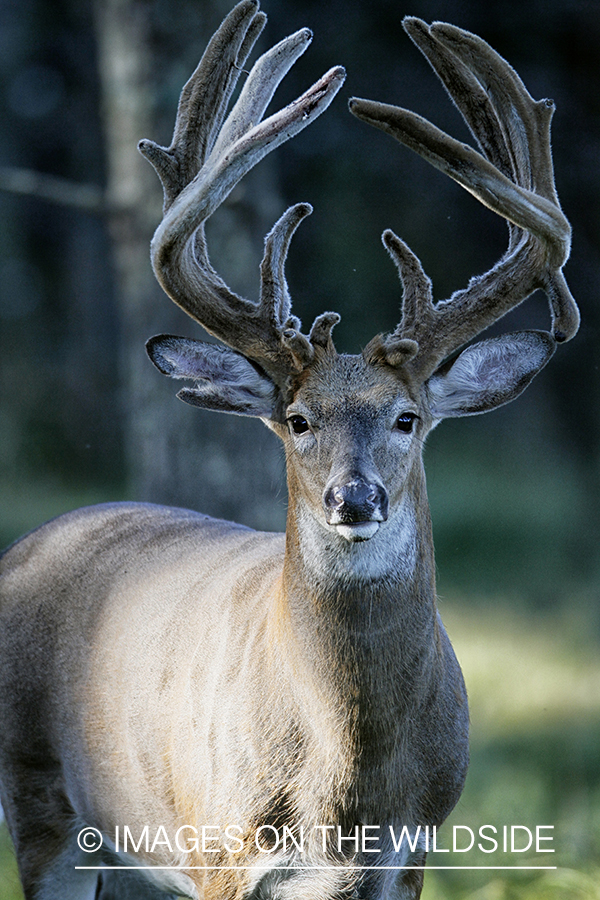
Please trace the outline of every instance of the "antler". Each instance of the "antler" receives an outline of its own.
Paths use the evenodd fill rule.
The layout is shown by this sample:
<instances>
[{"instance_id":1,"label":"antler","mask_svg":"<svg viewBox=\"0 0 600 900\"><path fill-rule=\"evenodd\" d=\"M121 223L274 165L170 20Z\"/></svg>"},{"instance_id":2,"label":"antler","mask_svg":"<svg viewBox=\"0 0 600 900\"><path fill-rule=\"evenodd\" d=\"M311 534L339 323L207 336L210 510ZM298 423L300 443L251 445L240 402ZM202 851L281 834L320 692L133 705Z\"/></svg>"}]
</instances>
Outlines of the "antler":
<instances>
[{"instance_id":1,"label":"antler","mask_svg":"<svg viewBox=\"0 0 600 900\"><path fill-rule=\"evenodd\" d=\"M443 22L429 25L417 18L406 18L402 25L430 63L460 111L482 152L453 139L417 114L394 106L353 98L349 108L359 118L386 131L462 185L484 204L509 221L509 246L499 263L447 300L434 305L430 282L413 252L390 230L384 231L383 242L397 266L404 286L401 322L383 345L390 359L413 356L411 368L425 378L447 356L520 303L535 290L542 287L549 299L552 315L552 335L557 342L571 339L578 330L579 312L561 271L570 251L570 227L559 206L554 184L550 142L550 124L555 105L550 100L534 101L513 68L479 37Z\"/></svg>"},{"instance_id":2,"label":"antler","mask_svg":"<svg viewBox=\"0 0 600 900\"><path fill-rule=\"evenodd\" d=\"M291 306L284 273L285 260L292 235L302 219L313 211L309 204L299 204L288 209L268 234L261 269L261 290L258 305L240 297L229 288L209 264L203 224L245 174L268 153L299 132L325 110L343 83L345 73L342 67L333 68L293 103L262 121L265 110L281 80L310 43L313 35L307 28L291 35L262 56L254 65L235 105L225 120L228 104L243 66L267 19L258 9L258 0L242 0L229 14L211 40L197 68L181 93L172 144L168 149L144 139L138 147L158 173L164 188L164 217L152 240L151 253L155 274L168 295L211 333L258 364L280 385L291 371L301 369L313 355L313 343L327 342L331 328L339 319L338 314L326 313L317 319L308 338L300 333L300 321L291 315Z\"/></svg>"}]
</instances>

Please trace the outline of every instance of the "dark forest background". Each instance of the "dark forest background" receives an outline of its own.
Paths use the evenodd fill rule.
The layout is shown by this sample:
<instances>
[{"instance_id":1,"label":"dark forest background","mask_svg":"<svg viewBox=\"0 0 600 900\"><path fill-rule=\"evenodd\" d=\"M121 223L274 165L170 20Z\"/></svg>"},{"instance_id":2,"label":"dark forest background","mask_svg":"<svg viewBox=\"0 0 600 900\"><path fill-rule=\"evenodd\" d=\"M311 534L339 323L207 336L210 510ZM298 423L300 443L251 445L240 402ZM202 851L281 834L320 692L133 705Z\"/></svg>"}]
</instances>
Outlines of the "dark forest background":
<instances>
[{"instance_id":1,"label":"dark forest background","mask_svg":"<svg viewBox=\"0 0 600 900\"><path fill-rule=\"evenodd\" d=\"M280 104L294 97L333 63L346 65L348 82L326 115L260 165L235 192L211 225L212 259L236 289L255 297L263 236L287 204L308 199L316 209L294 239L288 269L295 310L307 324L326 307L342 312L335 340L340 349L355 352L375 333L397 322L400 287L378 236L392 226L421 257L441 299L491 264L505 248L505 224L449 180L385 136L352 119L345 106L349 95L366 96L414 108L459 138L468 139L466 129L434 75L401 29L404 14L446 19L482 35L517 68L533 96L554 98L553 144L559 196L574 229L573 252L565 272L582 311L582 329L575 342L560 348L553 362L522 399L494 415L445 424L430 440L427 461L442 582L469 590L519 594L536 606L597 597L598 405L600 63L600 4L581 0L530 3L428 0L359 2L272 2L262 49L306 23L316 32L313 45L287 78L275 99ZM185 505L262 528L284 528L285 500L282 465L275 439L259 423L193 410L174 400L173 386L155 372L145 355L144 340L159 330L195 335L200 330L155 287L148 262L148 242L160 215L161 194L157 178L135 149L141 136L169 142L178 93L230 3L225 0L98 0L0 0L0 187L0 309L2 366L0 404L0 541L4 544L50 516L79 503L123 497ZM548 325L545 300L534 298L500 324L502 329Z\"/></svg>"},{"instance_id":2,"label":"dark forest background","mask_svg":"<svg viewBox=\"0 0 600 900\"><path fill-rule=\"evenodd\" d=\"M294 239L288 269L295 310L307 324L323 309L336 308L343 316L335 335L339 349L355 352L377 331L391 329L397 320L400 291L395 272L379 241L383 228L393 227L421 257L441 299L496 260L505 247L505 224L449 180L385 136L352 119L345 106L349 95L366 96L414 108L459 138L468 139L466 129L434 75L400 28L404 14L446 19L482 35L517 68L533 96L554 98L553 146L559 196L574 229L573 252L565 272L582 311L582 329L519 401L489 416L445 424L430 438L427 460L441 583L474 593L515 594L536 608L568 602L587 605L595 627L599 627L597 542L598 468L598 287L600 212L600 3L582 0L482 3L478 0L375 0L369 3L279 0L268 5L269 21L261 49L307 23L315 32L314 44L286 79L276 98L279 105L294 97L333 63L347 66L347 83L326 115L260 165L235 192L211 225L211 255L232 285L248 296L256 296L263 236L287 204L308 199L316 209ZM169 142L178 93L230 3L224 0L0 0L0 330L0 541L3 545L50 516L82 503L125 498L180 504L263 528L285 527L284 474L276 441L259 423L197 411L175 401L173 385L160 377L145 356L144 341L160 330L195 335L200 330L153 285L147 244L160 215L161 194L157 178L135 149L141 136ZM548 326L545 299L533 298L501 324L501 328Z\"/></svg>"},{"instance_id":3,"label":"dark forest background","mask_svg":"<svg viewBox=\"0 0 600 900\"><path fill-rule=\"evenodd\" d=\"M347 66L348 81L328 111L303 133L270 156L236 189L210 225L211 258L231 285L246 296L256 297L263 237L288 204L309 200L316 210L295 235L287 267L295 311L308 327L316 314L334 308L343 316L335 332L337 349L355 353L376 333L397 323L401 286L379 238L384 228L392 227L421 258L440 300L490 266L506 248L506 225L456 185L388 137L355 120L347 111L347 99L354 94L410 107L462 140L470 140L464 124L426 63L401 29L403 15L446 20L479 34L515 66L534 98L554 98L553 146L558 194L573 228L573 250L565 273L583 314L581 330L516 402L488 416L446 422L430 436L426 454L442 606L466 673L473 706L473 764L459 815L556 822L561 865L578 869L578 882L531 881L528 890L496 880L471 896L482 900L600 897L600 668L599 457L600 193L600 2L596 0L362 0L263 0L270 19L259 49L308 24L315 40L276 94L278 106L292 99L335 63ZM263 529L284 529L286 501L283 463L276 440L259 422L196 410L175 400L176 384L161 377L146 357L144 341L158 331L197 336L201 330L169 301L154 283L147 249L163 203L157 177L135 148L144 136L168 145L179 92L231 2L221 0L0 0L0 547L54 515L85 503L129 499L184 505ZM499 324L496 330L549 326L546 298L535 296ZM476 881L429 876L430 897L470 897ZM0 895L19 897L6 837L0 834Z\"/></svg>"}]
</instances>

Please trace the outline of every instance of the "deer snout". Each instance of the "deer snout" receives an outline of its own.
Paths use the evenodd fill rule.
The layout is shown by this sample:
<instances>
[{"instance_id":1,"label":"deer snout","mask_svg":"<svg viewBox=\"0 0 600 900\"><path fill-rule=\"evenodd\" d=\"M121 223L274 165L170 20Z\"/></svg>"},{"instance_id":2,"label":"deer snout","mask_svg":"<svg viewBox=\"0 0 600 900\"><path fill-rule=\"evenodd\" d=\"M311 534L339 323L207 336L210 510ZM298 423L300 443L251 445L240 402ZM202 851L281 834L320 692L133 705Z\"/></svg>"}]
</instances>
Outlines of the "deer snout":
<instances>
[{"instance_id":1,"label":"deer snout","mask_svg":"<svg viewBox=\"0 0 600 900\"><path fill-rule=\"evenodd\" d=\"M388 495L383 485L366 481L361 478L354 478L343 483L329 484L323 495L323 505L327 523L337 527L341 534L349 540L365 540L374 535L378 529L380 523L386 521L388 514Z\"/></svg>"}]
</instances>

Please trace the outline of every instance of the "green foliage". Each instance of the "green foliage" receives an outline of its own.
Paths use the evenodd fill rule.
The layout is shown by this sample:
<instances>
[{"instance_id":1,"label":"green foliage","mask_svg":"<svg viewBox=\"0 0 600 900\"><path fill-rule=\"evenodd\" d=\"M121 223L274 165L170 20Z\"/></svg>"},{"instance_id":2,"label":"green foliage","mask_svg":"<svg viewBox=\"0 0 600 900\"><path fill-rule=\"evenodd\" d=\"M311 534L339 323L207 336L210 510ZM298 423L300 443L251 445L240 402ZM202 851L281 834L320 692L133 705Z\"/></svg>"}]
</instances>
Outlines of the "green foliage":
<instances>
[{"instance_id":1,"label":"green foliage","mask_svg":"<svg viewBox=\"0 0 600 900\"><path fill-rule=\"evenodd\" d=\"M592 635L600 636L598 544L598 443L597 286L600 183L598 178L599 18L594 4L559 0L538 4L468 0L451 12L456 24L482 34L518 69L535 96L557 96L553 149L562 202L574 226L573 256L566 273L575 296L581 301L583 328L573 344L560 348L550 366L517 403L490 416L443 424L431 437L426 456L441 595L468 597L469 606L441 605L465 672L472 706L472 763L464 796L450 823L550 822L555 826L558 870L514 874L428 871L423 900L578 900L600 898L600 666ZM142 405L141 385L127 393L123 350L123 310L117 307L105 225L84 213L21 197L0 195L0 315L0 546L66 509L123 496L125 443L135 444L127 464L147 468L150 460L129 433L124 409ZM256 185L269 225L287 202L308 199L316 211L294 240L288 269L295 310L305 321L330 307L344 316L335 337L340 349L355 352L376 332L396 323L401 289L378 237L390 225L419 253L441 299L495 262L506 245L503 224L425 163L350 118L342 101L308 132L258 170ZM4 6L0 18L7 40L0 70L5 103L1 161L96 184L103 183L106 145L102 135L91 4L68 0ZM403 35L399 19L407 12L429 19L451 17L443 0L415 0L410 8L384 0L373 3L265 2L273 41L306 23L315 29L315 44L289 75L288 99L301 92L315 75L337 61L348 65L348 92L417 109L460 138L460 123L442 90ZM178 92L204 44L203 34L234 3L185 0L174 17L165 2L146 3L160 89L153 101L168 133ZM0 827L0 900L21 900L5 826ZM547 325L545 302L537 323L529 302L509 319L506 329ZM256 216L257 197L246 183L237 202L244 215ZM236 257L224 268L258 271L236 241ZM197 478L193 467L172 465L174 484ZM247 426L237 423L230 439L251 449ZM233 458L220 434L210 461ZM208 455L193 451L205 479ZM235 201L219 227L228 235ZM28 84L29 115L23 114L24 84ZM160 329L167 329L166 308L160 310ZM217 483L232 481L223 465ZM266 228L253 226L260 242Z\"/></svg>"},{"instance_id":2,"label":"green foliage","mask_svg":"<svg viewBox=\"0 0 600 900\"><path fill-rule=\"evenodd\" d=\"M20 885L14 853L6 825L3 822L0 826L0 897L4 900L22 900L23 896Z\"/></svg>"},{"instance_id":3,"label":"green foliage","mask_svg":"<svg viewBox=\"0 0 600 900\"><path fill-rule=\"evenodd\" d=\"M518 609L525 605L530 610L578 608L599 628L600 568L598 564L597 464L590 465L567 452L558 452L547 437L554 423L544 419L549 412L538 392L541 386L534 384L515 404L484 417L445 422L430 436L425 456L440 593L459 591L469 597L505 595L505 603ZM487 431L479 428L487 418Z\"/></svg>"},{"instance_id":4,"label":"green foliage","mask_svg":"<svg viewBox=\"0 0 600 900\"><path fill-rule=\"evenodd\" d=\"M553 826L551 847L556 853L539 855L494 853L485 858L478 850L453 855L452 865L557 866L553 871L428 871L423 900L574 900L600 897L600 761L597 750L600 737L600 664L596 642L577 621L561 615L533 616L510 612L500 603L493 609L481 602L478 609L463 605L441 610L463 669L470 696L472 726L470 770L462 800L440 832L442 846L450 846L453 825L467 825L475 832L485 824L494 824L500 833L502 826L522 825L534 831L536 825Z\"/></svg>"},{"instance_id":5,"label":"green foliage","mask_svg":"<svg viewBox=\"0 0 600 900\"><path fill-rule=\"evenodd\" d=\"M0 550L4 548L24 534L45 522L63 513L79 507L110 500L115 501L123 499L122 490L116 482L113 488L93 487L85 488L81 486L69 487L44 473L44 477L34 478L30 477L16 480L3 477L0 471L0 495L2 499L2 506L0 510Z\"/></svg>"},{"instance_id":6,"label":"green foliage","mask_svg":"<svg viewBox=\"0 0 600 900\"><path fill-rule=\"evenodd\" d=\"M477 888L454 888L433 871L426 876L422 900L600 900L600 868L590 869L587 873L564 868L557 871L534 875L493 877Z\"/></svg>"}]
</instances>

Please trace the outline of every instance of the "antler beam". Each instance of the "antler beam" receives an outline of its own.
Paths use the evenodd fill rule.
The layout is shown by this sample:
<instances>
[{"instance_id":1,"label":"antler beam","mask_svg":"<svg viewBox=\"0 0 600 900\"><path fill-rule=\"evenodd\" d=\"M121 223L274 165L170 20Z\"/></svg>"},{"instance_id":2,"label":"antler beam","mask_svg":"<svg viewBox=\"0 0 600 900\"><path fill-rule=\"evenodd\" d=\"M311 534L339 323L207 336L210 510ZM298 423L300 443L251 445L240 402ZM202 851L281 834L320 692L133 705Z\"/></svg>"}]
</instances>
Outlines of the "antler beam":
<instances>
[{"instance_id":1,"label":"antler beam","mask_svg":"<svg viewBox=\"0 0 600 900\"><path fill-rule=\"evenodd\" d=\"M417 18L405 18L404 28L438 75L478 143L481 153L454 139L413 112L390 105L354 98L350 102L350 110L359 118L387 132L462 185L480 201L509 222L509 246L503 258L487 273L471 280L469 286L441 303L433 304L430 285L416 257L392 231L384 232L383 241L397 266L406 288L401 322L387 341L391 354L402 338L418 342L418 351L410 366L425 377L447 356L519 304L539 287L548 295L552 313L552 335L557 342L571 339L578 330L579 312L561 271L570 251L570 226L559 206L554 184L550 142L550 124L555 106L550 100L534 101L513 68L479 37L445 23L429 25Z\"/></svg>"},{"instance_id":2,"label":"antler beam","mask_svg":"<svg viewBox=\"0 0 600 900\"><path fill-rule=\"evenodd\" d=\"M164 290L176 303L214 335L260 365L280 385L291 371L301 368L312 355L311 341L300 333L300 321L290 315L291 307L284 274L284 263L291 237L302 219L312 211L310 204L299 204L287 210L268 235L262 267L262 288L258 305L239 296L230 289L210 265L203 225L245 174L268 153L306 127L325 110L345 80L344 68L334 67L294 102L263 120L265 111L283 77L311 42L312 33L304 28L267 51L254 65L235 104L226 119L227 107L246 59L267 21L256 0L243 0L228 15L212 39L197 68L182 91L172 143L168 149L147 140L140 142L139 150L154 166L163 184L165 215L153 238L151 252L154 271ZM331 327L338 318L332 314L326 320Z\"/></svg>"}]
</instances>

